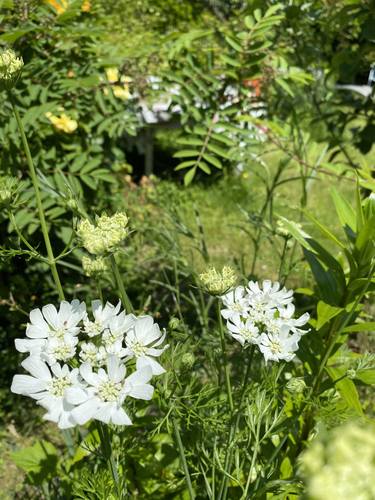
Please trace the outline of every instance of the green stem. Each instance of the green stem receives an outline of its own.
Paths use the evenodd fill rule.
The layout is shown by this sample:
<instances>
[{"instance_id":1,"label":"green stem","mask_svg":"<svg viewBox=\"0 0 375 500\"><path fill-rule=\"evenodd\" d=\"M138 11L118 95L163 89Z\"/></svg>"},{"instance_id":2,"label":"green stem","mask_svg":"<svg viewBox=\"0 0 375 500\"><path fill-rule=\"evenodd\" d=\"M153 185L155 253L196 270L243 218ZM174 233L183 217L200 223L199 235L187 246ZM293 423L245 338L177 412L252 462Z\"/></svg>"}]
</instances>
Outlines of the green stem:
<instances>
[{"instance_id":1,"label":"green stem","mask_svg":"<svg viewBox=\"0 0 375 500\"><path fill-rule=\"evenodd\" d=\"M118 499L121 500L122 496L119 477L116 463L113 456L113 452L111 444L111 441L107 426L102 424L103 423L99 422L97 424L98 433L100 438L102 452L112 476L116 489Z\"/></svg>"},{"instance_id":2,"label":"green stem","mask_svg":"<svg viewBox=\"0 0 375 500\"><path fill-rule=\"evenodd\" d=\"M220 307L220 302L218 299L217 304L217 309L219 325L219 330L221 343L222 355L222 359L224 368L225 378L226 390L231 414L234 408L232 394L229 372L229 368L227 362L225 347L225 342L223 325Z\"/></svg>"},{"instance_id":3,"label":"green stem","mask_svg":"<svg viewBox=\"0 0 375 500\"><path fill-rule=\"evenodd\" d=\"M191 481L190 475L186 459L185 452L178 426L177 422L173 417L172 422L173 420L173 426L176 439L178 448L180 453L181 462L184 470L186 483L188 488L190 499L193 500L195 499L195 496Z\"/></svg>"},{"instance_id":4,"label":"green stem","mask_svg":"<svg viewBox=\"0 0 375 500\"><path fill-rule=\"evenodd\" d=\"M50 240L44 211L42 203L38 181L36 171L33 162L27 139L25 133L22 121L14 101L13 97L9 91L9 96L20 133L23 146L25 152L30 175L34 190L40 223L48 257L48 262L58 293L60 300L64 300L64 294L57 269L55 260Z\"/></svg>"},{"instance_id":5,"label":"green stem","mask_svg":"<svg viewBox=\"0 0 375 500\"><path fill-rule=\"evenodd\" d=\"M133 307L127 294L124 285L119 269L119 268L114 255L113 254L110 256L110 260L112 269L117 285L118 289L123 305L126 309L127 313L133 313L134 311Z\"/></svg>"},{"instance_id":6,"label":"green stem","mask_svg":"<svg viewBox=\"0 0 375 500\"><path fill-rule=\"evenodd\" d=\"M233 425L233 414L232 417L232 422L230 430L224 466L224 469L229 475L232 464L232 456L233 458L232 449L233 451L232 443L238 428L239 423L241 415L241 409L246 391L246 389L251 370L251 366L254 353L255 349L255 345L252 345L250 351L245 372L242 383L242 388L239 405L238 404L236 419ZM227 494L228 482L228 478L226 474L222 477L222 480L218 497L219 499L225 499Z\"/></svg>"}]
</instances>

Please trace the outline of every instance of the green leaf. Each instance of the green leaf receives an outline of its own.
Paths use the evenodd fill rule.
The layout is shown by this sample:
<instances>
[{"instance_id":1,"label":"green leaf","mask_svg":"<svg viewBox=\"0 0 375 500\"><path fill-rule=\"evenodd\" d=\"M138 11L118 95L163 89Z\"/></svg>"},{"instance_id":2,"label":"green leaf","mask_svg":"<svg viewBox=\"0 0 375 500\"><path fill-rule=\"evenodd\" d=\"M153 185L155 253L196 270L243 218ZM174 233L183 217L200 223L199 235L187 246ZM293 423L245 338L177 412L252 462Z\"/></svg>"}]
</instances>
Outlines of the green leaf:
<instances>
[{"instance_id":1,"label":"green leaf","mask_svg":"<svg viewBox=\"0 0 375 500\"><path fill-rule=\"evenodd\" d=\"M198 138L199 137L180 137L182 138L178 138L176 142L179 144L186 145L199 146L203 146L204 142L203 140Z\"/></svg>"},{"instance_id":2,"label":"green leaf","mask_svg":"<svg viewBox=\"0 0 375 500\"><path fill-rule=\"evenodd\" d=\"M356 230L356 215L354 210L350 204L339 194L337 190L333 189L331 193L335 206L340 222L343 227L349 227L355 234Z\"/></svg>"},{"instance_id":3,"label":"green leaf","mask_svg":"<svg viewBox=\"0 0 375 500\"><path fill-rule=\"evenodd\" d=\"M322 301L319 301L317 307L317 320L316 329L319 330L329 321L336 316L345 309L329 305Z\"/></svg>"},{"instance_id":4,"label":"green leaf","mask_svg":"<svg viewBox=\"0 0 375 500\"><path fill-rule=\"evenodd\" d=\"M211 173L211 168L205 162L201 161L198 163L198 167L204 172L208 175L212 174Z\"/></svg>"},{"instance_id":5,"label":"green leaf","mask_svg":"<svg viewBox=\"0 0 375 500\"><path fill-rule=\"evenodd\" d=\"M183 150L176 152L173 156L173 157L178 158L190 157L199 155L199 151L193 150Z\"/></svg>"},{"instance_id":6,"label":"green leaf","mask_svg":"<svg viewBox=\"0 0 375 500\"><path fill-rule=\"evenodd\" d=\"M33 446L24 448L20 450L16 451L11 454L11 458L16 465L30 475L33 483L38 485L56 475L56 471L58 460L56 448L50 443L44 440L41 440L36 442Z\"/></svg>"},{"instance_id":7,"label":"green leaf","mask_svg":"<svg viewBox=\"0 0 375 500\"><path fill-rule=\"evenodd\" d=\"M215 167L219 169L221 169L223 168L221 163L219 159L210 155L205 153L204 155L203 153L203 158L210 163Z\"/></svg>"},{"instance_id":8,"label":"green leaf","mask_svg":"<svg viewBox=\"0 0 375 500\"><path fill-rule=\"evenodd\" d=\"M364 322L362 323L358 323L348 326L345 327L342 331L346 333L359 332L365 331L370 332L375 331L375 322Z\"/></svg>"},{"instance_id":9,"label":"green leaf","mask_svg":"<svg viewBox=\"0 0 375 500\"><path fill-rule=\"evenodd\" d=\"M184 178L184 182L185 186L188 186L192 181L194 177L196 172L196 168L192 168L185 174Z\"/></svg>"},{"instance_id":10,"label":"green leaf","mask_svg":"<svg viewBox=\"0 0 375 500\"><path fill-rule=\"evenodd\" d=\"M337 389L340 393L342 397L345 401L349 408L352 408L359 415L363 415L363 412L358 393L355 385L350 379L344 378L335 384ZM346 372L346 369L336 368L330 367L326 367L327 372L333 381L340 379Z\"/></svg>"},{"instance_id":11,"label":"green leaf","mask_svg":"<svg viewBox=\"0 0 375 500\"><path fill-rule=\"evenodd\" d=\"M276 83L292 97L294 97L294 93L290 86L288 84L284 79L277 77L276 76L275 81Z\"/></svg>"},{"instance_id":12,"label":"green leaf","mask_svg":"<svg viewBox=\"0 0 375 500\"><path fill-rule=\"evenodd\" d=\"M225 36L225 39L230 46L235 50L238 52L242 52L242 46L233 38L229 36Z\"/></svg>"},{"instance_id":13,"label":"green leaf","mask_svg":"<svg viewBox=\"0 0 375 500\"><path fill-rule=\"evenodd\" d=\"M224 54L220 54L220 59L225 63L229 64L229 65L237 68L241 67L241 63L238 61Z\"/></svg>"},{"instance_id":14,"label":"green leaf","mask_svg":"<svg viewBox=\"0 0 375 500\"><path fill-rule=\"evenodd\" d=\"M305 215L310 219L321 232L321 233L332 241L341 248L344 249L346 248L344 244L337 239L335 235L333 235L328 228L321 223L314 217L306 211L304 211Z\"/></svg>"},{"instance_id":15,"label":"green leaf","mask_svg":"<svg viewBox=\"0 0 375 500\"><path fill-rule=\"evenodd\" d=\"M222 148L216 145L211 142L210 141L207 145L207 149L219 156L220 156L226 159L229 159L229 156L227 152Z\"/></svg>"},{"instance_id":16,"label":"green leaf","mask_svg":"<svg viewBox=\"0 0 375 500\"><path fill-rule=\"evenodd\" d=\"M176 166L174 170L177 171L181 170L196 164L196 160L190 160L181 163Z\"/></svg>"}]
</instances>

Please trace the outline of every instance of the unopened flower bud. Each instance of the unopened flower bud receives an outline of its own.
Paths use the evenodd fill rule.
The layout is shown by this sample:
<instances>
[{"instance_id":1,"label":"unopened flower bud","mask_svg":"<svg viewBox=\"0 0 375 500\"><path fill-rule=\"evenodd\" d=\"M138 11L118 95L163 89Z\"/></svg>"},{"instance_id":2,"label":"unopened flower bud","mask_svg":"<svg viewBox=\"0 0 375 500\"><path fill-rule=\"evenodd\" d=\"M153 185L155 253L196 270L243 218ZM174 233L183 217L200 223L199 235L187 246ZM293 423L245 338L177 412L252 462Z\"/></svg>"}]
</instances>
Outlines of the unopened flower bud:
<instances>
[{"instance_id":1,"label":"unopened flower bud","mask_svg":"<svg viewBox=\"0 0 375 500\"><path fill-rule=\"evenodd\" d=\"M77 235L81 238L83 247L90 253L96 255L102 255L112 253L117 249L128 234L127 227L128 219L125 213L118 212L112 216L104 215L96 219L96 225L92 224L89 220L85 219L80 222L77 229Z\"/></svg>"},{"instance_id":2,"label":"unopened flower bud","mask_svg":"<svg viewBox=\"0 0 375 500\"><path fill-rule=\"evenodd\" d=\"M303 393L304 389L305 391L306 385L304 379L300 377L295 377L297 378L292 378L287 382L286 387L287 391L291 393L292 394L298 394Z\"/></svg>"},{"instance_id":3,"label":"unopened flower bud","mask_svg":"<svg viewBox=\"0 0 375 500\"><path fill-rule=\"evenodd\" d=\"M352 368L347 370L346 374L349 379L355 379L356 377L356 370Z\"/></svg>"},{"instance_id":4,"label":"unopened flower bud","mask_svg":"<svg viewBox=\"0 0 375 500\"><path fill-rule=\"evenodd\" d=\"M22 70L24 64L22 58L16 56L16 54L12 49L8 49L1 52L0 55L0 90L9 90L14 87L18 80Z\"/></svg>"},{"instance_id":5,"label":"unopened flower bud","mask_svg":"<svg viewBox=\"0 0 375 500\"><path fill-rule=\"evenodd\" d=\"M190 353L186 353L182 355L181 360L181 364L184 369L188 370L192 368L195 362L195 358L194 354Z\"/></svg>"},{"instance_id":6,"label":"unopened flower bud","mask_svg":"<svg viewBox=\"0 0 375 500\"><path fill-rule=\"evenodd\" d=\"M7 176L0 176L0 207L9 207L14 204L17 199L19 185L19 181L15 177Z\"/></svg>"},{"instance_id":7,"label":"unopened flower bud","mask_svg":"<svg viewBox=\"0 0 375 500\"><path fill-rule=\"evenodd\" d=\"M181 324L181 321L177 318L176 317L172 317L169 322L168 325L169 329L172 330L177 330Z\"/></svg>"},{"instance_id":8,"label":"unopened flower bud","mask_svg":"<svg viewBox=\"0 0 375 500\"><path fill-rule=\"evenodd\" d=\"M214 267L210 268L204 273L200 274L199 278L204 287L206 288L207 292L213 295L222 295L229 291L235 284L237 280L237 277L234 270L228 266L224 266L220 274Z\"/></svg>"},{"instance_id":9,"label":"unopened flower bud","mask_svg":"<svg viewBox=\"0 0 375 500\"><path fill-rule=\"evenodd\" d=\"M108 271L109 267L104 257L100 257L92 258L84 256L82 259L82 264L83 270L85 275L91 277L97 277L103 274Z\"/></svg>"}]
</instances>

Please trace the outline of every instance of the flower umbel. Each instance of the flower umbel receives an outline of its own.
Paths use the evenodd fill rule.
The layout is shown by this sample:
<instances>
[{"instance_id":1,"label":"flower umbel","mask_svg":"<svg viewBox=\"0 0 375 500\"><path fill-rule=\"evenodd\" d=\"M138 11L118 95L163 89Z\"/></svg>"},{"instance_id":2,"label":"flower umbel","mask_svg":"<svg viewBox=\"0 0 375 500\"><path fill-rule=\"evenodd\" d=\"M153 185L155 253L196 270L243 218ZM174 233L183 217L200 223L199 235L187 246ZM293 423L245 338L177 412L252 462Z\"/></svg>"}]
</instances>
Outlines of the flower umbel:
<instances>
[{"instance_id":1,"label":"flower umbel","mask_svg":"<svg viewBox=\"0 0 375 500\"><path fill-rule=\"evenodd\" d=\"M235 271L229 266L224 266L221 272L217 271L214 267L209 268L205 273L200 274L199 278L202 283L208 292L213 295L222 295L232 288L236 284L237 278Z\"/></svg>"},{"instance_id":2,"label":"flower umbel","mask_svg":"<svg viewBox=\"0 0 375 500\"><path fill-rule=\"evenodd\" d=\"M0 90L9 90L16 85L21 73L24 64L22 58L17 56L15 52L11 49L7 49L7 50L0 52Z\"/></svg>"},{"instance_id":3,"label":"flower umbel","mask_svg":"<svg viewBox=\"0 0 375 500\"><path fill-rule=\"evenodd\" d=\"M256 282L250 281L247 288L240 286L221 297L224 307L221 312L222 316L227 320L227 327L231 336L237 340L243 346L248 343L257 345L265 360L278 361L282 360L289 361L293 359L298 348L298 343L301 337L306 331L299 328L307 323L310 316L306 313L298 318L294 318L295 308L293 304L293 291L281 288L278 282L273 283L266 279L261 286Z\"/></svg>"},{"instance_id":4,"label":"flower umbel","mask_svg":"<svg viewBox=\"0 0 375 500\"><path fill-rule=\"evenodd\" d=\"M136 317L121 310L121 302L115 306L108 302L104 306L98 299L92 302L93 319L87 314L85 303L74 300L70 303L63 300L58 310L51 304L31 311L26 331L26 339L16 339L16 348L21 352L29 353L29 357L20 364L30 375L15 375L11 389L15 393L31 397L48 410L44 418L57 423L60 428L66 428L85 423L91 419L119 425L131 425L131 420L122 405L127 397L139 399L151 399L153 392L153 386L149 384L152 376L164 373L164 368L153 358L160 356L167 346L156 349L164 340L165 335L150 316ZM126 362L136 357L136 366L132 373L126 377Z\"/></svg>"},{"instance_id":5,"label":"flower umbel","mask_svg":"<svg viewBox=\"0 0 375 500\"><path fill-rule=\"evenodd\" d=\"M102 215L96 219L96 225L93 224L87 219L82 220L79 224L77 229L77 233L80 238L85 249L90 253L94 255L103 255L112 253L117 249L128 234L127 225L129 220L124 212L118 212L112 216Z\"/></svg>"}]
</instances>

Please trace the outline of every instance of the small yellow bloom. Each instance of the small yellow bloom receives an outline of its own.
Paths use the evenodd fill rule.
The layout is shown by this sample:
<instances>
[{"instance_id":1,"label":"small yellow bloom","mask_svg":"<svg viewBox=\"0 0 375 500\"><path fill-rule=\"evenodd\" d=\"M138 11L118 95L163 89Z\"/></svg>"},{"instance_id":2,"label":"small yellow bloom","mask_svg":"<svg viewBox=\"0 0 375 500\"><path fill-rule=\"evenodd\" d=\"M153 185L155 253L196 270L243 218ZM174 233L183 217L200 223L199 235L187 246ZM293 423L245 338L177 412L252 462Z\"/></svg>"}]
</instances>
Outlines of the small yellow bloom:
<instances>
[{"instance_id":1,"label":"small yellow bloom","mask_svg":"<svg viewBox=\"0 0 375 500\"><path fill-rule=\"evenodd\" d=\"M111 68L106 68L105 73L106 71L106 76L109 83L115 83L119 81L119 74L118 69L114 67L109 67Z\"/></svg>"},{"instance_id":2,"label":"small yellow bloom","mask_svg":"<svg viewBox=\"0 0 375 500\"><path fill-rule=\"evenodd\" d=\"M113 87L113 92L116 98L123 99L121 100L126 100L130 99L131 95L128 85L120 86L117 85Z\"/></svg>"},{"instance_id":3,"label":"small yellow bloom","mask_svg":"<svg viewBox=\"0 0 375 500\"><path fill-rule=\"evenodd\" d=\"M68 7L69 2L67 1L69 0L45 0L47 4L51 5L56 11L59 15L65 12Z\"/></svg>"},{"instance_id":4,"label":"small yellow bloom","mask_svg":"<svg viewBox=\"0 0 375 500\"><path fill-rule=\"evenodd\" d=\"M89 12L91 9L91 2L88 0L84 0L84 1L81 8L82 12Z\"/></svg>"},{"instance_id":5,"label":"small yellow bloom","mask_svg":"<svg viewBox=\"0 0 375 500\"><path fill-rule=\"evenodd\" d=\"M78 125L77 121L69 117L64 113L63 112L60 116L56 116L51 113L52 112L48 112L44 115L48 118L55 128L59 130L69 134L74 132L77 129Z\"/></svg>"}]
</instances>

